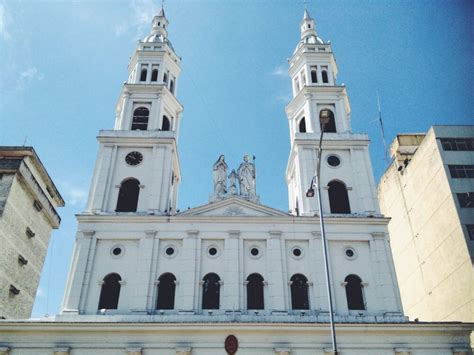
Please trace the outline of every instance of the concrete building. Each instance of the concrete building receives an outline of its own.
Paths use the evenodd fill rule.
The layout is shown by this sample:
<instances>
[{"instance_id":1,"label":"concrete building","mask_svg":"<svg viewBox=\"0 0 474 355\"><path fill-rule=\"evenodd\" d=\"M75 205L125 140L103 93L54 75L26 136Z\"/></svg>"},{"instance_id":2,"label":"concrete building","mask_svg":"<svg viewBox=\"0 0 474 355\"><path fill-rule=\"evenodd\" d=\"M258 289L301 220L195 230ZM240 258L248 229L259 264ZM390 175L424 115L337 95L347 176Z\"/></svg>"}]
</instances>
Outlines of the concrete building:
<instances>
[{"instance_id":1,"label":"concrete building","mask_svg":"<svg viewBox=\"0 0 474 355\"><path fill-rule=\"evenodd\" d=\"M292 146L286 175L292 213L283 212L261 204L257 192L254 163L247 155L236 169L230 169L222 154L212 166L213 190L208 203L182 212L176 210L180 173L178 141L182 107L176 97L180 60L167 37L168 22L162 9L153 21L151 34L139 43L129 65L129 77L120 94L114 130L102 131L98 134L99 150L86 210L78 216L78 231L61 313L55 319L0 323L0 347L13 354L150 354L211 355L215 354L284 355L332 354L322 241L317 206L305 192L312 185L320 133L319 118L328 118L327 133L323 140L323 208L326 222L334 311L341 354L403 355L444 354L468 355L471 326L464 324L411 324L403 313L388 240L387 219L380 215L367 147L368 135L352 133L349 118L350 108L345 87L336 83L337 69L331 47L317 36L314 21L305 10L301 24L301 38L289 62L294 96L287 108Z\"/></svg>"},{"instance_id":2,"label":"concrete building","mask_svg":"<svg viewBox=\"0 0 474 355\"><path fill-rule=\"evenodd\" d=\"M379 199L383 214L391 218L389 225L393 255L405 313L412 319L418 318L424 321L474 321L474 272L473 268L474 254L474 126L434 126L425 134L399 134L390 147L393 162L381 179L378 189Z\"/></svg>"},{"instance_id":3,"label":"concrete building","mask_svg":"<svg viewBox=\"0 0 474 355\"><path fill-rule=\"evenodd\" d=\"M56 187L32 147L10 147L0 146L0 296L0 318L29 318L31 313L52 229L59 228L60 218L56 211L58 207L64 206L64 202Z\"/></svg>"}]
</instances>

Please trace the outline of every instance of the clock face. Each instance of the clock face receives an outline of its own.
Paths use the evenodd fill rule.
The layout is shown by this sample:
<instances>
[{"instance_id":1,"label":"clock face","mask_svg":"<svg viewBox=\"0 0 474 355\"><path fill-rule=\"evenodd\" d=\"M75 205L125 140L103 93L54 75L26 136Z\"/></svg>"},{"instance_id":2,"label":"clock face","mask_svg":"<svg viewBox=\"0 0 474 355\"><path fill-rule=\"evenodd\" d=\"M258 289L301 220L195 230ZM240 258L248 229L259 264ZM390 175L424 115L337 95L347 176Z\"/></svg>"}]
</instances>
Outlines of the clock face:
<instances>
[{"instance_id":1,"label":"clock face","mask_svg":"<svg viewBox=\"0 0 474 355\"><path fill-rule=\"evenodd\" d=\"M126 155L125 160L128 165L135 166L141 163L143 159L143 155L140 152L136 151L132 151Z\"/></svg>"}]
</instances>

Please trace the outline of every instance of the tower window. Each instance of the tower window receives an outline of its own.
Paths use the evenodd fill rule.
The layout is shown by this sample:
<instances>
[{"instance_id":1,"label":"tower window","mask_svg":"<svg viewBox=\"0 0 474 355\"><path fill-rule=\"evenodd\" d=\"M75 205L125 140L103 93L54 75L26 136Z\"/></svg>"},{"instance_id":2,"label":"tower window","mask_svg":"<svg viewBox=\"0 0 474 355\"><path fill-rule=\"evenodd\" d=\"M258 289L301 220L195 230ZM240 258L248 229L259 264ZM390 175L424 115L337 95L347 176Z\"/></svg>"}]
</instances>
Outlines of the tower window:
<instances>
[{"instance_id":1,"label":"tower window","mask_svg":"<svg viewBox=\"0 0 474 355\"><path fill-rule=\"evenodd\" d=\"M248 281L247 288L247 309L264 309L264 289L263 285L264 279L259 273L255 273L248 276L247 281Z\"/></svg>"},{"instance_id":2,"label":"tower window","mask_svg":"<svg viewBox=\"0 0 474 355\"><path fill-rule=\"evenodd\" d=\"M298 78L295 78L294 83L296 93L297 92L301 91L300 90L300 84Z\"/></svg>"},{"instance_id":3,"label":"tower window","mask_svg":"<svg viewBox=\"0 0 474 355\"><path fill-rule=\"evenodd\" d=\"M317 77L317 67L311 67L311 79L312 83L316 83L318 82Z\"/></svg>"},{"instance_id":4,"label":"tower window","mask_svg":"<svg viewBox=\"0 0 474 355\"><path fill-rule=\"evenodd\" d=\"M299 132L304 133L306 133L307 132L305 120L305 116L304 118L303 116L299 122L298 126Z\"/></svg>"},{"instance_id":5,"label":"tower window","mask_svg":"<svg viewBox=\"0 0 474 355\"><path fill-rule=\"evenodd\" d=\"M324 69L321 71L322 77L322 82L325 83L329 83L328 77L328 73L326 69Z\"/></svg>"},{"instance_id":6,"label":"tower window","mask_svg":"<svg viewBox=\"0 0 474 355\"><path fill-rule=\"evenodd\" d=\"M304 275L300 274L296 274L291 277L291 294L292 310L300 310L309 309L308 286L308 280Z\"/></svg>"},{"instance_id":7,"label":"tower window","mask_svg":"<svg viewBox=\"0 0 474 355\"><path fill-rule=\"evenodd\" d=\"M338 213L347 214L351 213L350 210L349 200L347 190L345 184L339 181L334 180L328 183L329 190L328 190L330 206L331 213Z\"/></svg>"},{"instance_id":8,"label":"tower window","mask_svg":"<svg viewBox=\"0 0 474 355\"><path fill-rule=\"evenodd\" d=\"M168 82L168 74L166 73L164 73L163 78L163 82L167 84Z\"/></svg>"},{"instance_id":9,"label":"tower window","mask_svg":"<svg viewBox=\"0 0 474 355\"><path fill-rule=\"evenodd\" d=\"M99 301L98 309L118 309L118 304L121 286L120 281L122 280L120 276L115 273L111 273L104 278L101 290Z\"/></svg>"},{"instance_id":10,"label":"tower window","mask_svg":"<svg viewBox=\"0 0 474 355\"><path fill-rule=\"evenodd\" d=\"M166 273L161 275L159 279L158 290L158 295L156 309L174 309L175 297L176 281L176 277L170 273Z\"/></svg>"},{"instance_id":11,"label":"tower window","mask_svg":"<svg viewBox=\"0 0 474 355\"><path fill-rule=\"evenodd\" d=\"M174 81L172 78L170 81L170 92L174 94L174 90L175 86Z\"/></svg>"},{"instance_id":12,"label":"tower window","mask_svg":"<svg viewBox=\"0 0 474 355\"><path fill-rule=\"evenodd\" d=\"M120 186L119 194L117 203L116 212L136 212L138 203L140 184L138 180L133 178L131 178L122 182Z\"/></svg>"},{"instance_id":13,"label":"tower window","mask_svg":"<svg viewBox=\"0 0 474 355\"><path fill-rule=\"evenodd\" d=\"M152 71L151 81L154 82L156 82L158 79L158 69L156 68L155 67Z\"/></svg>"},{"instance_id":14,"label":"tower window","mask_svg":"<svg viewBox=\"0 0 474 355\"><path fill-rule=\"evenodd\" d=\"M131 129L134 130L147 130L148 121L149 117L149 111L147 108L143 107L139 107L134 110Z\"/></svg>"},{"instance_id":15,"label":"tower window","mask_svg":"<svg viewBox=\"0 0 474 355\"><path fill-rule=\"evenodd\" d=\"M143 82L147 80L147 67L146 65L142 65L140 76L140 81Z\"/></svg>"},{"instance_id":16,"label":"tower window","mask_svg":"<svg viewBox=\"0 0 474 355\"><path fill-rule=\"evenodd\" d=\"M171 125L170 119L166 116L163 116L162 125L161 131L170 131Z\"/></svg>"},{"instance_id":17,"label":"tower window","mask_svg":"<svg viewBox=\"0 0 474 355\"><path fill-rule=\"evenodd\" d=\"M348 307L349 310L365 310L366 308L363 295L362 288L362 280L356 275L348 275L345 279L346 284L345 288Z\"/></svg>"},{"instance_id":18,"label":"tower window","mask_svg":"<svg viewBox=\"0 0 474 355\"><path fill-rule=\"evenodd\" d=\"M202 304L202 309L219 309L220 301L220 279L218 275L214 273L208 273L203 279Z\"/></svg>"},{"instance_id":19,"label":"tower window","mask_svg":"<svg viewBox=\"0 0 474 355\"><path fill-rule=\"evenodd\" d=\"M335 133L336 131L336 127L334 114L331 110L327 109L324 109L320 111L320 122L323 118L325 120L329 119L327 123L324 126L324 132L329 133ZM321 128L321 130L323 129L322 124L320 124Z\"/></svg>"}]
</instances>

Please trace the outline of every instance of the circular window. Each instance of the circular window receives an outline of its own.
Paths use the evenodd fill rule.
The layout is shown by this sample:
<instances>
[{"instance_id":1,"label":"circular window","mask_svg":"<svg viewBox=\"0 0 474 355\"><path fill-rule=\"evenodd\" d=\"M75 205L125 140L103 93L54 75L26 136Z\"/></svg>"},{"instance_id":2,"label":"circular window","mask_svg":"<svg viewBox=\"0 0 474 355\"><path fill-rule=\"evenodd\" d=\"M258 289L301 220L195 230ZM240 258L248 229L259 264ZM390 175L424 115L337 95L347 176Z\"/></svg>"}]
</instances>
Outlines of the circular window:
<instances>
[{"instance_id":1,"label":"circular window","mask_svg":"<svg viewBox=\"0 0 474 355\"><path fill-rule=\"evenodd\" d=\"M339 157L338 157L334 155L331 155L327 157L327 162L330 166L335 167L339 166L341 162Z\"/></svg>"},{"instance_id":2,"label":"circular window","mask_svg":"<svg viewBox=\"0 0 474 355\"><path fill-rule=\"evenodd\" d=\"M357 256L356 252L352 247L348 247L344 249L344 253L346 258L349 259L355 259Z\"/></svg>"},{"instance_id":3,"label":"circular window","mask_svg":"<svg viewBox=\"0 0 474 355\"><path fill-rule=\"evenodd\" d=\"M212 256L216 256L218 252L217 248L213 247L210 247L208 250L209 255Z\"/></svg>"},{"instance_id":4,"label":"circular window","mask_svg":"<svg viewBox=\"0 0 474 355\"><path fill-rule=\"evenodd\" d=\"M143 159L143 155L139 152L137 151L133 151L129 153L128 153L125 158L126 163L131 166L135 166L141 163Z\"/></svg>"},{"instance_id":5,"label":"circular window","mask_svg":"<svg viewBox=\"0 0 474 355\"><path fill-rule=\"evenodd\" d=\"M303 255L303 250L299 247L294 247L291 252L293 257L297 258L301 258Z\"/></svg>"},{"instance_id":6,"label":"circular window","mask_svg":"<svg viewBox=\"0 0 474 355\"><path fill-rule=\"evenodd\" d=\"M258 256L260 252L258 248L254 247L255 248L251 248L250 252L252 256L256 257L257 256Z\"/></svg>"},{"instance_id":7,"label":"circular window","mask_svg":"<svg viewBox=\"0 0 474 355\"><path fill-rule=\"evenodd\" d=\"M175 249L173 247L170 247L166 248L165 252L168 256L172 256L175 252Z\"/></svg>"},{"instance_id":8,"label":"circular window","mask_svg":"<svg viewBox=\"0 0 474 355\"><path fill-rule=\"evenodd\" d=\"M170 258L174 258L177 254L178 250L176 246L174 245L166 245L163 250L164 256Z\"/></svg>"},{"instance_id":9,"label":"circular window","mask_svg":"<svg viewBox=\"0 0 474 355\"><path fill-rule=\"evenodd\" d=\"M110 249L110 253L113 258L115 258L122 257L124 253L124 247L120 245L115 245Z\"/></svg>"}]
</instances>

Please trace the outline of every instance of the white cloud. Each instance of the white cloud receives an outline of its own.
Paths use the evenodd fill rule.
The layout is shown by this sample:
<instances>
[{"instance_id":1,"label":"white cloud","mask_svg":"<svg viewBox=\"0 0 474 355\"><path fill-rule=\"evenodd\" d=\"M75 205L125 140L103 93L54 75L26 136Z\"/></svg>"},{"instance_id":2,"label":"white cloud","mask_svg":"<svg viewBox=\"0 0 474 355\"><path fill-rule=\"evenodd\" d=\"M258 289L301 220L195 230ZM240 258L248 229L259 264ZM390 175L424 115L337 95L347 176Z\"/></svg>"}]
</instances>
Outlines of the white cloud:
<instances>
[{"instance_id":1,"label":"white cloud","mask_svg":"<svg viewBox=\"0 0 474 355\"><path fill-rule=\"evenodd\" d=\"M154 0L134 0L130 2L131 14L130 18L126 20L122 20L120 24L116 25L114 28L114 34L118 37L122 35L131 29L136 29L136 36L143 36L145 29L147 34L149 31L153 17L157 14L158 9Z\"/></svg>"},{"instance_id":2,"label":"white cloud","mask_svg":"<svg viewBox=\"0 0 474 355\"><path fill-rule=\"evenodd\" d=\"M286 66L282 65L280 65L275 68L271 74L271 75L283 77L287 77L288 75L288 71Z\"/></svg>"},{"instance_id":3,"label":"white cloud","mask_svg":"<svg viewBox=\"0 0 474 355\"><path fill-rule=\"evenodd\" d=\"M4 4L0 4L0 39L7 41L11 40L11 36L7 29L8 25L10 25L12 20L7 11Z\"/></svg>"},{"instance_id":4,"label":"white cloud","mask_svg":"<svg viewBox=\"0 0 474 355\"><path fill-rule=\"evenodd\" d=\"M44 74L39 71L36 67L32 66L20 73L17 80L15 89L17 90L15 91L21 91L27 88L31 85L32 82L36 81L40 81L44 79Z\"/></svg>"},{"instance_id":5,"label":"white cloud","mask_svg":"<svg viewBox=\"0 0 474 355\"><path fill-rule=\"evenodd\" d=\"M281 94L277 96L276 95L276 100L280 102L287 103L289 103L291 99L291 95L289 94Z\"/></svg>"},{"instance_id":6,"label":"white cloud","mask_svg":"<svg viewBox=\"0 0 474 355\"><path fill-rule=\"evenodd\" d=\"M82 206L87 202L88 193L86 189L82 187L66 182L62 182L60 185L60 191L64 194L65 198L66 204L69 204L73 206Z\"/></svg>"},{"instance_id":7,"label":"white cloud","mask_svg":"<svg viewBox=\"0 0 474 355\"><path fill-rule=\"evenodd\" d=\"M45 297L45 292L42 287L38 287L36 295L36 297L41 298Z\"/></svg>"}]
</instances>

